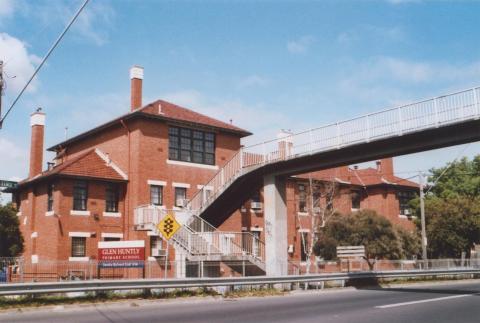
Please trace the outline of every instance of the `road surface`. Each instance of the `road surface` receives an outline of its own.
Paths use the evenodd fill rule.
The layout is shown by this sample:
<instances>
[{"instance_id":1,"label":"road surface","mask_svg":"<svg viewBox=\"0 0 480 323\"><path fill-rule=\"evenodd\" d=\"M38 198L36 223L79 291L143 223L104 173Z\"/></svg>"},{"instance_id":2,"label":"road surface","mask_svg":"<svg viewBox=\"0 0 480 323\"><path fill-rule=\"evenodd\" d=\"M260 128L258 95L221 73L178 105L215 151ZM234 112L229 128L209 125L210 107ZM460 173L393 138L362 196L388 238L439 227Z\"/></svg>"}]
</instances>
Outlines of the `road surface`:
<instances>
[{"instance_id":1,"label":"road surface","mask_svg":"<svg viewBox=\"0 0 480 323\"><path fill-rule=\"evenodd\" d=\"M167 322L171 323L196 322L226 322L230 323L265 322L296 322L373 323L420 322L424 323L461 322L480 322L480 280L464 282L423 285L415 285L390 288L348 289L347 290L303 292L286 296L262 297L230 299L215 299L147 302L135 301L107 306L103 305L84 307L62 307L14 313L12 312L0 314L0 322L72 322L135 322Z\"/></svg>"}]
</instances>

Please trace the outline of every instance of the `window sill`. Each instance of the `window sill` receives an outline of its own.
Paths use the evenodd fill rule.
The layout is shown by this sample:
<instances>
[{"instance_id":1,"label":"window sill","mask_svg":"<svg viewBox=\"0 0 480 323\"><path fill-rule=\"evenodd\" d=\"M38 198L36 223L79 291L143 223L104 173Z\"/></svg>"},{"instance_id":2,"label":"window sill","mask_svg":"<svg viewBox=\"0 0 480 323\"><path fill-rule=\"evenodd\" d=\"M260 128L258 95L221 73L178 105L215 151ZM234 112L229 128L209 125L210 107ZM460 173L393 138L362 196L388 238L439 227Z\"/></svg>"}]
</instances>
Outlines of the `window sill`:
<instances>
[{"instance_id":1,"label":"window sill","mask_svg":"<svg viewBox=\"0 0 480 323\"><path fill-rule=\"evenodd\" d=\"M53 216L54 215L54 211L53 210L51 211L47 211L45 214L45 216Z\"/></svg>"},{"instance_id":2,"label":"window sill","mask_svg":"<svg viewBox=\"0 0 480 323\"><path fill-rule=\"evenodd\" d=\"M71 210L70 213L70 215L79 216L90 216L90 211L86 210L87 211L79 210Z\"/></svg>"},{"instance_id":3,"label":"window sill","mask_svg":"<svg viewBox=\"0 0 480 323\"><path fill-rule=\"evenodd\" d=\"M184 210L184 208L176 206L175 206L171 209L175 211L180 211Z\"/></svg>"},{"instance_id":4,"label":"window sill","mask_svg":"<svg viewBox=\"0 0 480 323\"><path fill-rule=\"evenodd\" d=\"M310 214L307 212L298 212L298 216L307 216Z\"/></svg>"},{"instance_id":5,"label":"window sill","mask_svg":"<svg viewBox=\"0 0 480 323\"><path fill-rule=\"evenodd\" d=\"M351 208L351 212L356 212L360 210L360 208Z\"/></svg>"},{"instance_id":6,"label":"window sill","mask_svg":"<svg viewBox=\"0 0 480 323\"><path fill-rule=\"evenodd\" d=\"M156 261L158 260L154 257L150 256L148 257L148 261Z\"/></svg>"},{"instance_id":7,"label":"window sill","mask_svg":"<svg viewBox=\"0 0 480 323\"><path fill-rule=\"evenodd\" d=\"M208 169L213 170L217 170L220 168L216 165L211 165L195 163L189 162L179 161L167 159L167 164L174 165L182 166L186 166L200 168Z\"/></svg>"},{"instance_id":8,"label":"window sill","mask_svg":"<svg viewBox=\"0 0 480 323\"><path fill-rule=\"evenodd\" d=\"M103 212L103 216L106 217L113 217L120 218L122 216L121 212Z\"/></svg>"},{"instance_id":9,"label":"window sill","mask_svg":"<svg viewBox=\"0 0 480 323\"><path fill-rule=\"evenodd\" d=\"M72 262L87 262L91 259L88 257L69 257L69 261Z\"/></svg>"}]
</instances>

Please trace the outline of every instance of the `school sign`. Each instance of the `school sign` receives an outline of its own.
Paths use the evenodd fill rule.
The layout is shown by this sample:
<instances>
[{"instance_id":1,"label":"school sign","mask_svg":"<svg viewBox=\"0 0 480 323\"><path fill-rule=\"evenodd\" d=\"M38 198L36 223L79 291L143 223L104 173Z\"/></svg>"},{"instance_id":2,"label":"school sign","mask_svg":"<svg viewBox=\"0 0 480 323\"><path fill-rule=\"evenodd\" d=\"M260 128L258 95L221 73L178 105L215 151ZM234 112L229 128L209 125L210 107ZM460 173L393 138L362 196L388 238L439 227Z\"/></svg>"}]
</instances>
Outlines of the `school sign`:
<instances>
[{"instance_id":1,"label":"school sign","mask_svg":"<svg viewBox=\"0 0 480 323\"><path fill-rule=\"evenodd\" d=\"M145 252L145 241L141 240L132 240L130 241L102 241L98 242L98 259L100 268L144 268Z\"/></svg>"}]
</instances>

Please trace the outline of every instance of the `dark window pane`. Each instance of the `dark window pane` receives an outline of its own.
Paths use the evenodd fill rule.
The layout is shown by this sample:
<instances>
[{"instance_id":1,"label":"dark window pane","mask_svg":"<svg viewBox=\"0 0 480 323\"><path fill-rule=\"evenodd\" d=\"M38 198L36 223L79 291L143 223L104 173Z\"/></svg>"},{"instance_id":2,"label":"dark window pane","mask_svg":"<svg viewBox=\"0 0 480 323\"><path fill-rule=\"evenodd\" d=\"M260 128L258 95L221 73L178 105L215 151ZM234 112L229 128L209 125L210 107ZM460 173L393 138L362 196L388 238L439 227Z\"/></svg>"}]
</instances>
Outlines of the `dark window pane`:
<instances>
[{"instance_id":1,"label":"dark window pane","mask_svg":"<svg viewBox=\"0 0 480 323\"><path fill-rule=\"evenodd\" d=\"M190 162L191 160L191 154L190 150L181 150L180 160Z\"/></svg>"},{"instance_id":2,"label":"dark window pane","mask_svg":"<svg viewBox=\"0 0 480 323\"><path fill-rule=\"evenodd\" d=\"M202 152L204 151L204 147L203 147L204 142L201 140L194 140L193 143L193 151Z\"/></svg>"},{"instance_id":3,"label":"dark window pane","mask_svg":"<svg viewBox=\"0 0 480 323\"><path fill-rule=\"evenodd\" d=\"M109 184L106 189L106 212L118 212L118 203L119 197L118 186L114 184Z\"/></svg>"},{"instance_id":4,"label":"dark window pane","mask_svg":"<svg viewBox=\"0 0 480 323\"><path fill-rule=\"evenodd\" d=\"M169 150L169 159L174 160L178 160L179 158L179 150L171 148Z\"/></svg>"},{"instance_id":5,"label":"dark window pane","mask_svg":"<svg viewBox=\"0 0 480 323\"><path fill-rule=\"evenodd\" d=\"M214 141L214 139L215 137L213 133L205 133L205 140L210 141Z\"/></svg>"},{"instance_id":6,"label":"dark window pane","mask_svg":"<svg viewBox=\"0 0 480 323\"><path fill-rule=\"evenodd\" d=\"M205 133L203 131L177 127L169 127L169 159L176 160L213 165L215 164L215 135L212 133Z\"/></svg>"},{"instance_id":7,"label":"dark window pane","mask_svg":"<svg viewBox=\"0 0 480 323\"><path fill-rule=\"evenodd\" d=\"M196 163L203 163L203 154L200 152L193 152L193 162Z\"/></svg>"},{"instance_id":8,"label":"dark window pane","mask_svg":"<svg viewBox=\"0 0 480 323\"><path fill-rule=\"evenodd\" d=\"M181 141L181 149L190 150L191 148L191 139L189 138L183 138L182 136Z\"/></svg>"},{"instance_id":9,"label":"dark window pane","mask_svg":"<svg viewBox=\"0 0 480 323\"><path fill-rule=\"evenodd\" d=\"M73 192L73 209L76 210L86 210L87 208L87 182L85 181L77 181L74 183Z\"/></svg>"},{"instance_id":10,"label":"dark window pane","mask_svg":"<svg viewBox=\"0 0 480 323\"><path fill-rule=\"evenodd\" d=\"M215 159L213 154L205 153L205 164L212 165L216 164L215 163Z\"/></svg>"},{"instance_id":11,"label":"dark window pane","mask_svg":"<svg viewBox=\"0 0 480 323\"><path fill-rule=\"evenodd\" d=\"M184 205L182 203L182 202L185 198L186 200L186 188L175 187L175 206L179 207Z\"/></svg>"},{"instance_id":12,"label":"dark window pane","mask_svg":"<svg viewBox=\"0 0 480 323\"><path fill-rule=\"evenodd\" d=\"M172 135L179 135L179 128L173 127L169 127L169 134Z\"/></svg>"},{"instance_id":13,"label":"dark window pane","mask_svg":"<svg viewBox=\"0 0 480 323\"><path fill-rule=\"evenodd\" d=\"M191 130L189 129L181 128L180 131L180 133L182 137L186 137L190 138L191 136Z\"/></svg>"},{"instance_id":14,"label":"dark window pane","mask_svg":"<svg viewBox=\"0 0 480 323\"><path fill-rule=\"evenodd\" d=\"M86 255L86 238L84 237L72 237L71 256L74 257L85 257Z\"/></svg>"},{"instance_id":15,"label":"dark window pane","mask_svg":"<svg viewBox=\"0 0 480 323\"><path fill-rule=\"evenodd\" d=\"M54 186L53 184L49 184L48 187L48 192L47 207L47 211L52 211L53 209L53 196Z\"/></svg>"},{"instance_id":16,"label":"dark window pane","mask_svg":"<svg viewBox=\"0 0 480 323\"><path fill-rule=\"evenodd\" d=\"M214 143L212 142L207 142L209 141L205 142L205 151L209 153L214 153Z\"/></svg>"},{"instance_id":17,"label":"dark window pane","mask_svg":"<svg viewBox=\"0 0 480 323\"><path fill-rule=\"evenodd\" d=\"M156 205L162 205L163 203L163 188L162 186L152 185L150 186L151 204Z\"/></svg>"},{"instance_id":18,"label":"dark window pane","mask_svg":"<svg viewBox=\"0 0 480 323\"><path fill-rule=\"evenodd\" d=\"M203 132L199 131L193 131L193 138L196 139L203 139Z\"/></svg>"},{"instance_id":19,"label":"dark window pane","mask_svg":"<svg viewBox=\"0 0 480 323\"><path fill-rule=\"evenodd\" d=\"M174 136L170 136L169 139L170 147L173 148L179 148L179 137Z\"/></svg>"}]
</instances>

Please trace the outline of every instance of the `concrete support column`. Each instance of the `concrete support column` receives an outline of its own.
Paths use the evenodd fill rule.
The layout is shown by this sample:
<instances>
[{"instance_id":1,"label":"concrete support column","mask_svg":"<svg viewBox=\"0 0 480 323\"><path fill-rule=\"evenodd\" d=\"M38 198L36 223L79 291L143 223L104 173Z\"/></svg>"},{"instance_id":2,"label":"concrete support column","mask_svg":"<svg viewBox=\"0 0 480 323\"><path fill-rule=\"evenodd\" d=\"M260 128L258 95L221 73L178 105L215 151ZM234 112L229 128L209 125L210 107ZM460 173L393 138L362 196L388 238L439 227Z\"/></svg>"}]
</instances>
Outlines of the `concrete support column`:
<instances>
[{"instance_id":1,"label":"concrete support column","mask_svg":"<svg viewBox=\"0 0 480 323\"><path fill-rule=\"evenodd\" d=\"M286 194L286 182L284 178L276 177L272 175L264 176L264 207L265 229L265 243L266 265L266 275L273 276L287 275L288 271L288 255L287 251L288 247L287 234L287 217Z\"/></svg>"}]
</instances>

